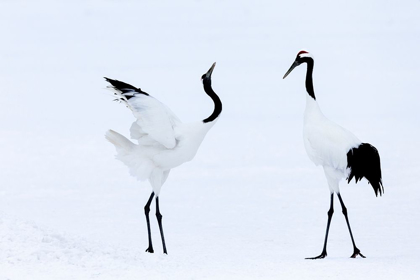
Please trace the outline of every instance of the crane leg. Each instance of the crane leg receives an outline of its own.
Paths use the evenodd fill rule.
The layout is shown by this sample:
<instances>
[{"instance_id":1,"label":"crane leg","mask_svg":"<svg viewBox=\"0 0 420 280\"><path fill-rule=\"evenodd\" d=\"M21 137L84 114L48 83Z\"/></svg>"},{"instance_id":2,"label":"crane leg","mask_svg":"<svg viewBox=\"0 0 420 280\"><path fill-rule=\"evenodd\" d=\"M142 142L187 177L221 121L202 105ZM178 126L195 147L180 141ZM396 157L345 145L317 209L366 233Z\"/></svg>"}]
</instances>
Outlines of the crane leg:
<instances>
[{"instance_id":1,"label":"crane leg","mask_svg":"<svg viewBox=\"0 0 420 280\"><path fill-rule=\"evenodd\" d=\"M356 246L355 243L351 229L347 214L347 209L345 206L340 194L338 193L337 195L339 199L342 209L343 214L345 217L349 231L353 246L354 251L352 255L351 254L351 258L356 258L357 256L358 255L362 257L362 258L366 258L365 257Z\"/></svg>"},{"instance_id":2,"label":"crane leg","mask_svg":"<svg viewBox=\"0 0 420 280\"><path fill-rule=\"evenodd\" d=\"M151 203L154 196L154 192L152 192L144 208L146 218L148 234L148 242L149 244L147 250L146 248L146 252L153 253L154 253L153 247L152 244L151 232L149 216L150 208Z\"/></svg>"},{"instance_id":3,"label":"crane leg","mask_svg":"<svg viewBox=\"0 0 420 280\"><path fill-rule=\"evenodd\" d=\"M318 256L310 258L305 258L308 259L313 259L311 260L317 259L321 259L326 257L327 256L327 252L326 250L328 237L331 220L334 212L333 205L334 197L334 193L332 193L331 196L330 208L328 212L327 211L328 217L326 232L323 249L322 253Z\"/></svg>"},{"instance_id":4,"label":"crane leg","mask_svg":"<svg viewBox=\"0 0 420 280\"><path fill-rule=\"evenodd\" d=\"M166 254L167 254L167 251L164 236L162 224L162 216L159 210L159 197L156 197L156 215L160 231L162 241L163 249L163 253Z\"/></svg>"}]
</instances>

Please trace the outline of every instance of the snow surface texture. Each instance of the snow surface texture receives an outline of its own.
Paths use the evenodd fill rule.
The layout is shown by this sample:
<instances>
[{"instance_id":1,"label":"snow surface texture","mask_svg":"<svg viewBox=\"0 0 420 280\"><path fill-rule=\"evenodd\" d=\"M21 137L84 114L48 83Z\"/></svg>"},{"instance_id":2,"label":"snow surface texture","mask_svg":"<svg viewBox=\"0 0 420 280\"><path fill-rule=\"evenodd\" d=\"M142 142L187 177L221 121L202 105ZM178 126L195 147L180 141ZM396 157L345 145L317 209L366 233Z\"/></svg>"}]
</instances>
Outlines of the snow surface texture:
<instances>
[{"instance_id":1,"label":"snow surface texture","mask_svg":"<svg viewBox=\"0 0 420 280\"><path fill-rule=\"evenodd\" d=\"M420 246L419 135L419 114L420 61L416 54L420 36L420 1L149 1L93 1L0 1L0 8L0 93L0 155L0 279L384 279L420 279ZM213 87L222 99L224 110L218 122L208 134L194 160L173 170L162 190L160 202L169 255L162 255L156 218L150 215L156 254L146 254L147 236L143 208L151 188L130 176L125 166L114 158L115 150L103 137L108 128L128 136L133 117L128 109L110 100L103 75L128 82L155 96L186 122L206 118L212 109L212 101L204 94L200 78L215 60L218 64L213 74ZM366 181L341 185L356 243L367 259L349 259L353 247L338 202L331 227L327 259L315 261L304 260L321 252L329 204L329 192L322 168L314 166L306 156L302 138L303 111L305 106L304 67L296 68L285 81L281 79L299 50L308 49L315 58L314 85L318 103L326 116L351 131L360 139L377 147L381 155L385 195L377 199Z\"/></svg>"}]
</instances>

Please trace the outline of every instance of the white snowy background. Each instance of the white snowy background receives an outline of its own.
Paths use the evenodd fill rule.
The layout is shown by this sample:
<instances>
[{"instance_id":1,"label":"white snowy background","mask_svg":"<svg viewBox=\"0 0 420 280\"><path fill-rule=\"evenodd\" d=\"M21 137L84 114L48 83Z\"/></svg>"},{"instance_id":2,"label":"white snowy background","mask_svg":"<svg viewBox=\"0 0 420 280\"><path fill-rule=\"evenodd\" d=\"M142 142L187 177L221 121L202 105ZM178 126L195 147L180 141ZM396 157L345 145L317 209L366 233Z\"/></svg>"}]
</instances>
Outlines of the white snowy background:
<instances>
[{"instance_id":1,"label":"white snowy background","mask_svg":"<svg viewBox=\"0 0 420 280\"><path fill-rule=\"evenodd\" d=\"M420 169L419 135L420 103L420 0L294 1L99 1L2 1L0 8L0 279L393 279L420 279L420 193L418 180ZM111 128L126 135L133 120L130 110L112 101L105 88L104 76L134 84L164 102L185 122L205 119L213 109L212 101L204 94L200 78L216 60L212 86L223 100L224 110L219 121L208 134L194 160L173 170L161 193L161 208L169 255L163 255L155 216L151 216L155 254L146 254L147 236L143 207L151 191L147 183L138 183L123 165L114 159L115 149L103 139L105 131ZM322 169L314 166L306 156L302 138L303 111L305 106L304 67L297 68L285 81L281 78L303 47L315 56L314 85L318 101L326 116L355 133L362 141L372 143L380 150L385 194L377 199L366 181L340 185L356 241L366 259L349 259L353 248L338 202L331 227L327 259L315 261L305 260L321 253L329 204L329 193Z\"/></svg>"}]
</instances>

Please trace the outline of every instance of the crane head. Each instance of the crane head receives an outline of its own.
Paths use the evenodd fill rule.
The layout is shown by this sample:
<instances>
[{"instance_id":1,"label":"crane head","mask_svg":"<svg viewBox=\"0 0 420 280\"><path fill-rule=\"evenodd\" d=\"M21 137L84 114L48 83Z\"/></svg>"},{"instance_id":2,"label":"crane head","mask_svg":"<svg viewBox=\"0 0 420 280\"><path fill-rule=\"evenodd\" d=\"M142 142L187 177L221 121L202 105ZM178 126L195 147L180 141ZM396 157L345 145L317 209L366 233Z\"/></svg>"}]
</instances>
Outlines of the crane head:
<instances>
[{"instance_id":1,"label":"crane head","mask_svg":"<svg viewBox=\"0 0 420 280\"><path fill-rule=\"evenodd\" d=\"M208 73L203 74L202 76L202 80L206 79L210 79L214 68L215 68L216 62L214 62L210 68L207 72Z\"/></svg>"},{"instance_id":2,"label":"crane head","mask_svg":"<svg viewBox=\"0 0 420 280\"><path fill-rule=\"evenodd\" d=\"M304 50L301 50L297 55L295 60L292 65L286 73L283 78L284 79L291 73L294 68L298 66L304 62L305 62L305 58L309 57L312 58L311 54L308 52Z\"/></svg>"}]
</instances>

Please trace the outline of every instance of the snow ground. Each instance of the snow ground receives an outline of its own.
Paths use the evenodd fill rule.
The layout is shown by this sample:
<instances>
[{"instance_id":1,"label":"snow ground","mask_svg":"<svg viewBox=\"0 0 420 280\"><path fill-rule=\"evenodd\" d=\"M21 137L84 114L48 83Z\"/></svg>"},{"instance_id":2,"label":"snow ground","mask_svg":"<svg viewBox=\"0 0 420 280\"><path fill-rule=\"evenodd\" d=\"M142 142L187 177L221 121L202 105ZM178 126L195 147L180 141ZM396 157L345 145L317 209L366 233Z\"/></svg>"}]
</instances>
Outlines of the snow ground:
<instances>
[{"instance_id":1,"label":"snow ground","mask_svg":"<svg viewBox=\"0 0 420 280\"><path fill-rule=\"evenodd\" d=\"M0 1L0 81L1 85L0 120L1 133L0 142L0 279L339 279L418 279L420 255L420 196L417 179L420 169L418 96L420 65L417 53L420 35L419 1L351 1L292 1L210 1L150 1ZM147 238L143 207L150 193L149 185L138 183L114 157L114 148L104 140L104 133L109 127L126 135L133 119L127 108L109 100L102 77L107 76L133 83L165 103L184 121L202 119L210 115L212 103L202 91L200 77L216 61L212 85L223 101L224 114L208 135L194 160L172 171L161 192L161 207L169 255L162 255L156 221L151 219L156 254L145 253ZM301 136L304 105L304 68L298 68L285 80L281 79L301 48L306 48L315 55L315 91L321 107L327 116L355 133L359 138L376 146L381 154L385 195L376 199L368 183L342 185L342 194L347 206L356 242L366 259L349 259L352 249L344 219L337 204L331 228L327 259L309 262L303 258L318 255L322 247L329 200L328 190L322 170L311 163L305 154Z\"/></svg>"}]
</instances>

